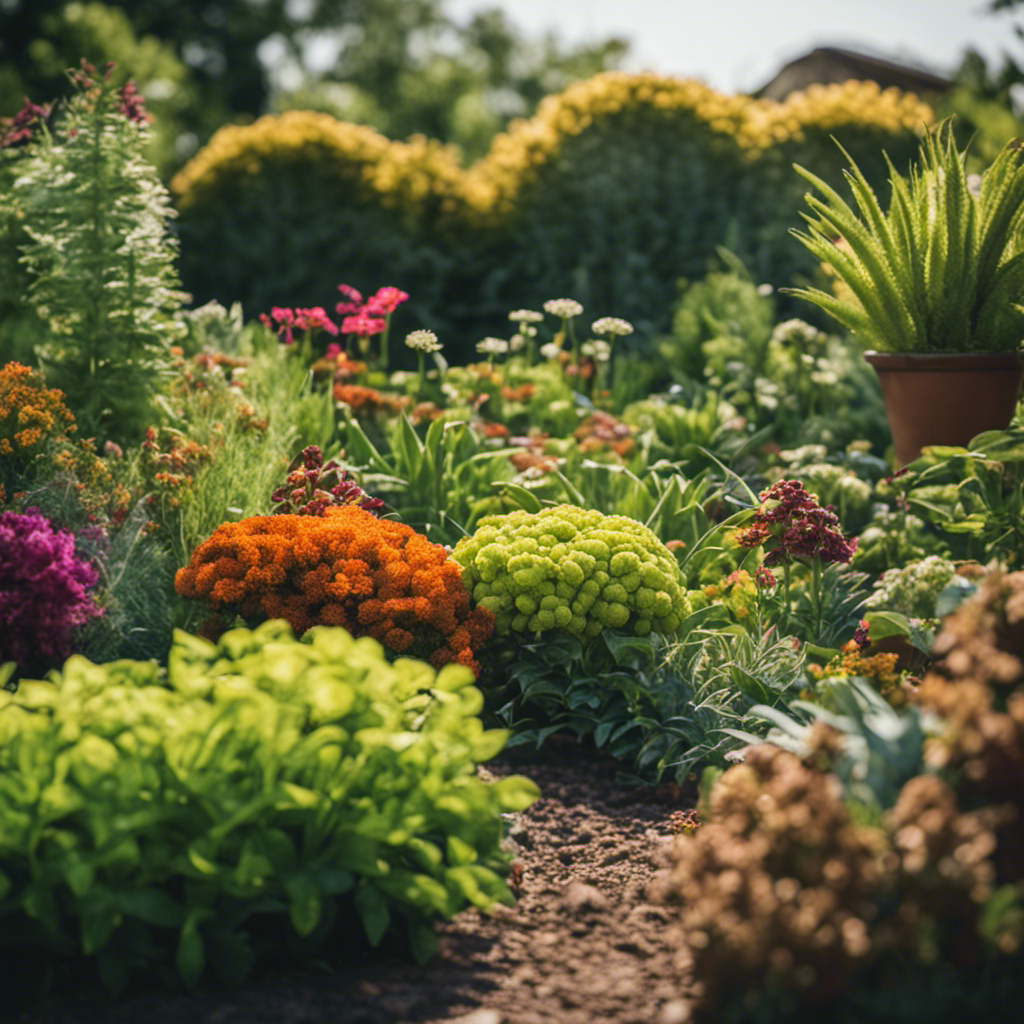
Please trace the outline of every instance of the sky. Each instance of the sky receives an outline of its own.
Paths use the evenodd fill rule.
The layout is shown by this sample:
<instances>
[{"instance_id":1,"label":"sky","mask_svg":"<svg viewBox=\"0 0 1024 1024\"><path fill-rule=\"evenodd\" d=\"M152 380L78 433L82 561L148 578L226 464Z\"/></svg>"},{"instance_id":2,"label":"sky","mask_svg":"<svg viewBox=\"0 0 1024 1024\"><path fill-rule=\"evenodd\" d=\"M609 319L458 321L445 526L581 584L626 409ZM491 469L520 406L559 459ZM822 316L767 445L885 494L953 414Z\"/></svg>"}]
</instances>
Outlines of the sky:
<instances>
[{"instance_id":1,"label":"sky","mask_svg":"<svg viewBox=\"0 0 1024 1024\"><path fill-rule=\"evenodd\" d=\"M532 37L553 29L564 43L594 42L615 35L631 40L631 58L622 65L626 71L648 70L700 79L721 92L750 92L765 84L785 63L819 46L844 47L910 64L941 74L953 72L965 48L972 47L1000 66L1003 51L1024 59L1024 42L1013 34L1014 20L1024 22L1024 12L987 13L985 0L445 0L445 11L459 23L483 7L503 7L512 22Z\"/></svg>"}]
</instances>

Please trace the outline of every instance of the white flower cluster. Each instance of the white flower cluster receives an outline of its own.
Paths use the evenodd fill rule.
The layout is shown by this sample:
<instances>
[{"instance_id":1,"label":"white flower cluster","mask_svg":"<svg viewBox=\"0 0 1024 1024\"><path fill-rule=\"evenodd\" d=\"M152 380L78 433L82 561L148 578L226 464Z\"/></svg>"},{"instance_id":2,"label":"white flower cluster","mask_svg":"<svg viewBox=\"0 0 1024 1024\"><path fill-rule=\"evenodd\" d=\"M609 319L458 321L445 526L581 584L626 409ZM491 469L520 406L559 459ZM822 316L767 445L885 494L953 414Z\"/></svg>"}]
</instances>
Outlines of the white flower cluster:
<instances>
[{"instance_id":1,"label":"white flower cluster","mask_svg":"<svg viewBox=\"0 0 1024 1024\"><path fill-rule=\"evenodd\" d=\"M779 323L772 332L772 340L784 344L795 344L803 347L822 344L828 338L824 333L813 326L800 319L792 319Z\"/></svg>"},{"instance_id":2,"label":"white flower cluster","mask_svg":"<svg viewBox=\"0 0 1024 1024\"><path fill-rule=\"evenodd\" d=\"M601 338L582 344L581 350L582 354L591 357L597 362L606 362L610 360L611 354L611 347L609 343Z\"/></svg>"},{"instance_id":3,"label":"white flower cluster","mask_svg":"<svg viewBox=\"0 0 1024 1024\"><path fill-rule=\"evenodd\" d=\"M478 353L490 356L506 354L509 350L509 342L495 337L487 337L476 344L476 350Z\"/></svg>"},{"instance_id":4,"label":"white flower cluster","mask_svg":"<svg viewBox=\"0 0 1024 1024\"><path fill-rule=\"evenodd\" d=\"M583 306L576 300L565 298L547 300L543 305L544 310L550 314L566 319L574 317L583 312Z\"/></svg>"},{"instance_id":5,"label":"white flower cluster","mask_svg":"<svg viewBox=\"0 0 1024 1024\"><path fill-rule=\"evenodd\" d=\"M634 333L634 326L622 318L607 316L597 319L592 325L592 331L597 335L625 336Z\"/></svg>"},{"instance_id":6,"label":"white flower cluster","mask_svg":"<svg viewBox=\"0 0 1024 1024\"><path fill-rule=\"evenodd\" d=\"M875 592L863 601L866 607L898 612L909 617L927 618L934 617L937 596L953 579L956 574L955 564L933 555L900 569L886 570L875 584Z\"/></svg>"},{"instance_id":7,"label":"white flower cluster","mask_svg":"<svg viewBox=\"0 0 1024 1024\"><path fill-rule=\"evenodd\" d=\"M509 320L521 325L531 323L540 323L543 319L543 314L536 311L523 309L510 312L508 316Z\"/></svg>"},{"instance_id":8,"label":"white flower cluster","mask_svg":"<svg viewBox=\"0 0 1024 1024\"><path fill-rule=\"evenodd\" d=\"M438 352L442 347L435 333L429 330L422 329L413 331L406 336L405 343L408 347L414 350L426 353Z\"/></svg>"}]
</instances>

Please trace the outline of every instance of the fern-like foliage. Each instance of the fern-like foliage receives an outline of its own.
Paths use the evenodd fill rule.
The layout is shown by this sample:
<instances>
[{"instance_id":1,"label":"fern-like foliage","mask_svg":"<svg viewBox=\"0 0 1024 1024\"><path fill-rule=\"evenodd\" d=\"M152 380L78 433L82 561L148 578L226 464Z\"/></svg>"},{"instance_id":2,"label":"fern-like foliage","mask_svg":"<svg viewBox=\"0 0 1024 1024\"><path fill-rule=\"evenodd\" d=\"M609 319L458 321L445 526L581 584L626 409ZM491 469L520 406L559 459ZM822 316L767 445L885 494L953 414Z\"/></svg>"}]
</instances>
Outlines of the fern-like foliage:
<instances>
[{"instance_id":1,"label":"fern-like foliage","mask_svg":"<svg viewBox=\"0 0 1024 1024\"><path fill-rule=\"evenodd\" d=\"M866 347L886 352L1014 351L1022 346L1024 327L1024 140L1016 139L1007 144L982 179L980 189L972 188L965 171L964 153L955 146L950 120L946 120L922 140L920 161L904 177L889 161L891 200L887 212L852 158L845 176L853 195L852 205L819 177L799 166L795 167L822 195L808 194L807 231L792 230L794 235L837 276L841 286L837 295L812 287L783 289L820 306L859 337Z\"/></svg>"},{"instance_id":2,"label":"fern-like foliage","mask_svg":"<svg viewBox=\"0 0 1024 1024\"><path fill-rule=\"evenodd\" d=\"M168 233L171 202L153 167L143 157L149 130L137 95L84 68L71 76L76 91L55 121L19 154L13 190L26 240L21 247L21 261L30 276L29 301L50 333L35 349L50 382L64 390L77 416L83 435L134 441L149 422L148 398L162 369L169 364L169 348L181 328L173 317L183 300L175 268L176 244Z\"/></svg>"}]
</instances>

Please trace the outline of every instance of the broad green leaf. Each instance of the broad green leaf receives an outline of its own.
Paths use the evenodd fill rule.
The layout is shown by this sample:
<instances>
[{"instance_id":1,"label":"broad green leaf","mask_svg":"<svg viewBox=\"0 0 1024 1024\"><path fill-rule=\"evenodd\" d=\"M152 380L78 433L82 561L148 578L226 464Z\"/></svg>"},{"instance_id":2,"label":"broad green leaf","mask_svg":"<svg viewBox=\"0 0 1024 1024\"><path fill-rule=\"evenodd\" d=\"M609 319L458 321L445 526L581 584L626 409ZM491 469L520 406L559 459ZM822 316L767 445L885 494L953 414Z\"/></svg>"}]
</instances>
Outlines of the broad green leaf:
<instances>
[{"instance_id":1,"label":"broad green leaf","mask_svg":"<svg viewBox=\"0 0 1024 1024\"><path fill-rule=\"evenodd\" d=\"M368 940L373 947L380 942L390 923L390 916L386 898L376 886L364 880L355 891L355 905L363 924Z\"/></svg>"},{"instance_id":2,"label":"broad green leaf","mask_svg":"<svg viewBox=\"0 0 1024 1024\"><path fill-rule=\"evenodd\" d=\"M134 917L149 924L162 927L177 927L182 924L185 916L184 909L163 890L154 888L113 890L110 894L110 902L117 911L127 916Z\"/></svg>"},{"instance_id":3,"label":"broad green leaf","mask_svg":"<svg viewBox=\"0 0 1024 1024\"><path fill-rule=\"evenodd\" d=\"M176 955L176 964L179 976L187 990L192 991L197 987L205 968L205 952L203 939L199 931L200 922L213 916L213 912L204 908L191 911L182 926L179 936Z\"/></svg>"},{"instance_id":4,"label":"broad green leaf","mask_svg":"<svg viewBox=\"0 0 1024 1024\"><path fill-rule=\"evenodd\" d=\"M285 879L284 887L289 897L289 913L293 926L298 934L304 936L309 935L316 927L320 920L322 904L322 896L319 886L308 874L295 874Z\"/></svg>"}]
</instances>

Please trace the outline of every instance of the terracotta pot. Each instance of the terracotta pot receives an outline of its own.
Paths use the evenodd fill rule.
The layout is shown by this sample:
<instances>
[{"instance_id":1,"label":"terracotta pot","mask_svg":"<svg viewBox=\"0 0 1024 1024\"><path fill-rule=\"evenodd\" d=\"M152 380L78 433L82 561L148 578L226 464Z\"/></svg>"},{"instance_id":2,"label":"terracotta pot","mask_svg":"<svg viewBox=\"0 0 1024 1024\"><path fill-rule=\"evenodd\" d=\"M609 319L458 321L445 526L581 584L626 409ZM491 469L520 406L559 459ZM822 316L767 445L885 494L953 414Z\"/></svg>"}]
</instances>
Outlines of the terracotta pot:
<instances>
[{"instance_id":1,"label":"terracotta pot","mask_svg":"<svg viewBox=\"0 0 1024 1024\"><path fill-rule=\"evenodd\" d=\"M966 446L973 437L987 430L1005 429L1013 417L1024 380L1024 352L967 353L884 353L869 351L864 356L878 374L898 463L903 466L917 458L923 447L930 445Z\"/></svg>"}]
</instances>

